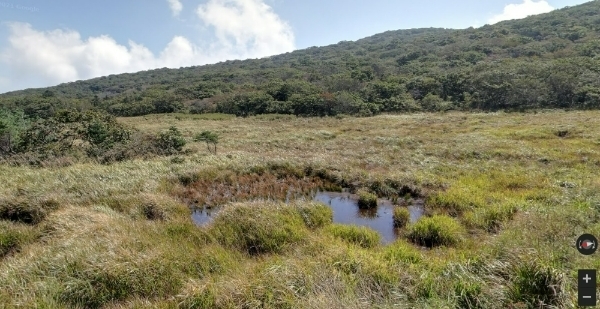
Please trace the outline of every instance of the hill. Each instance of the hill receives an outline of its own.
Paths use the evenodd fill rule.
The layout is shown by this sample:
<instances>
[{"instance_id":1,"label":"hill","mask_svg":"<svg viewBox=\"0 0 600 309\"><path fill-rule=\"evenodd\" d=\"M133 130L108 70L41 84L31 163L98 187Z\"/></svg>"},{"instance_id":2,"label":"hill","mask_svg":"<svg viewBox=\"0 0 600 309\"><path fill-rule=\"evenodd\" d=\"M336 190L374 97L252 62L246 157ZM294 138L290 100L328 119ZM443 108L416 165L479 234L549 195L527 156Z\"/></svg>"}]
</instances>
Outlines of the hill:
<instances>
[{"instance_id":1,"label":"hill","mask_svg":"<svg viewBox=\"0 0 600 309\"><path fill-rule=\"evenodd\" d=\"M305 115L329 115L342 114L371 115L383 112L396 112L450 110L522 110L543 108L592 109L600 108L600 39L600 2L594 1L519 20L507 21L474 29L454 30L433 28L390 31L353 42L344 41L325 47L315 47L261 59L228 61L216 64L176 69L161 69L128 74L113 75L40 89L29 89L0 95L0 106L11 109L20 108L28 115L46 117L63 108L100 109L118 116L129 116L180 111L193 113L222 112L241 116L269 113Z\"/></svg>"}]
</instances>

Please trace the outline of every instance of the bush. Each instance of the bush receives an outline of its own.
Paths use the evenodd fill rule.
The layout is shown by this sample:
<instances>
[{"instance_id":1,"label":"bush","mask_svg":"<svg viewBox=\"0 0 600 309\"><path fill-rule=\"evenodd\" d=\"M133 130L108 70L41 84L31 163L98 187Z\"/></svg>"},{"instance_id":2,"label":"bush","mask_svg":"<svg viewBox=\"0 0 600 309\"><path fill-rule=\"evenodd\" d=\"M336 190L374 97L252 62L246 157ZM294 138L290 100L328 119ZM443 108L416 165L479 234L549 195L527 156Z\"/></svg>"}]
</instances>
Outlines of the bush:
<instances>
[{"instance_id":1,"label":"bush","mask_svg":"<svg viewBox=\"0 0 600 309\"><path fill-rule=\"evenodd\" d=\"M380 235L375 231L367 227L350 225L333 224L328 227L328 232L334 236L343 240L360 246L364 248L372 248L376 246L380 243Z\"/></svg>"},{"instance_id":2,"label":"bush","mask_svg":"<svg viewBox=\"0 0 600 309\"><path fill-rule=\"evenodd\" d=\"M358 193L359 197L358 201L358 205L360 209L367 209L376 208L377 206L377 197L375 194L365 191L359 191Z\"/></svg>"},{"instance_id":3,"label":"bush","mask_svg":"<svg viewBox=\"0 0 600 309\"><path fill-rule=\"evenodd\" d=\"M181 151L186 144L186 142L181 133L175 126L171 126L168 131L163 132L158 135L156 143L158 147L162 149L163 153L169 155L177 153Z\"/></svg>"},{"instance_id":4,"label":"bush","mask_svg":"<svg viewBox=\"0 0 600 309\"><path fill-rule=\"evenodd\" d=\"M402 207L396 207L393 214L394 226L400 228L404 227L409 222L410 218L410 212L408 208Z\"/></svg>"},{"instance_id":5,"label":"bush","mask_svg":"<svg viewBox=\"0 0 600 309\"><path fill-rule=\"evenodd\" d=\"M306 228L302 217L296 208L286 205L266 203L248 203L244 204L234 204L221 211L211 224L210 232L217 241L223 245L245 251L250 254L255 254L275 252L281 252L289 246L304 239L306 235Z\"/></svg>"},{"instance_id":6,"label":"bush","mask_svg":"<svg viewBox=\"0 0 600 309\"><path fill-rule=\"evenodd\" d=\"M428 247L441 246L449 246L458 244L461 240L464 232L463 228L457 221L450 217L442 215L434 215L436 216L421 219L413 225L409 227L408 238L413 242L420 245Z\"/></svg>"}]
</instances>

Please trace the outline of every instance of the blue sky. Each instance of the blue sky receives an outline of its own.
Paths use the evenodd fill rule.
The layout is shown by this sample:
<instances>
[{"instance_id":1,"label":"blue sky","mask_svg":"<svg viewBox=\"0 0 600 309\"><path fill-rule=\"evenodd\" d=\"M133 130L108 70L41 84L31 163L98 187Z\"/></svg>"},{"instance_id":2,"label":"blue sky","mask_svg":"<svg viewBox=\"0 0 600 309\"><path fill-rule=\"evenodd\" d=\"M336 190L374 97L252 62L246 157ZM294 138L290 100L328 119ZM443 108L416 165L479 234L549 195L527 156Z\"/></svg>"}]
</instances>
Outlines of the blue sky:
<instances>
[{"instance_id":1,"label":"blue sky","mask_svg":"<svg viewBox=\"0 0 600 309\"><path fill-rule=\"evenodd\" d=\"M586 2L579 0L464 0L457 2L442 0L403 1L397 0L344 1L338 0L125 0L83 1L61 0L0 0L0 93L32 87L43 87L71 81L124 72L133 72L161 67L178 67L211 63L232 59L258 58L308 47L333 44L343 40L354 40L389 30L428 27L458 28L477 27L502 20L520 18Z\"/></svg>"}]
</instances>

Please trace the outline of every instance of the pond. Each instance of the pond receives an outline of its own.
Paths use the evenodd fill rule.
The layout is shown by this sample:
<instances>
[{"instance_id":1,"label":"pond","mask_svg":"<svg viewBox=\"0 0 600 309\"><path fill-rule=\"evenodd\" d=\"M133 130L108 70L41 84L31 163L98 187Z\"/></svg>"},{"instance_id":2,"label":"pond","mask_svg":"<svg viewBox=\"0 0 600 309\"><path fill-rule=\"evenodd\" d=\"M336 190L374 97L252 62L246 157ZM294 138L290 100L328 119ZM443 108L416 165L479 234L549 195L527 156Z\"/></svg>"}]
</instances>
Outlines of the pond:
<instances>
[{"instance_id":1,"label":"pond","mask_svg":"<svg viewBox=\"0 0 600 309\"><path fill-rule=\"evenodd\" d=\"M382 237L382 241L384 244L393 242L398 237L398 230L394 228L393 215L394 206L391 201L384 199L379 199L377 208L369 210L359 209L357 196L348 193L326 192L318 192L314 199L331 207L333 211L333 223L363 226L369 227L379 232ZM416 200L408 208L410 212L410 222L416 222L423 214L423 200Z\"/></svg>"},{"instance_id":2,"label":"pond","mask_svg":"<svg viewBox=\"0 0 600 309\"><path fill-rule=\"evenodd\" d=\"M370 210L359 209L357 196L349 193L331 192L317 192L313 199L331 207L333 214L333 223L356 225L369 227L379 232L384 244L393 242L398 236L398 230L394 228L393 219L393 209L400 206L393 205L391 201L384 199L379 199L377 208ZM206 207L196 207L192 214L192 219L198 225L204 225L210 222L214 216L218 213L218 208L210 209ZM410 210L410 222L415 222L424 214L423 204L423 200L419 199L414 199L407 208Z\"/></svg>"}]
</instances>

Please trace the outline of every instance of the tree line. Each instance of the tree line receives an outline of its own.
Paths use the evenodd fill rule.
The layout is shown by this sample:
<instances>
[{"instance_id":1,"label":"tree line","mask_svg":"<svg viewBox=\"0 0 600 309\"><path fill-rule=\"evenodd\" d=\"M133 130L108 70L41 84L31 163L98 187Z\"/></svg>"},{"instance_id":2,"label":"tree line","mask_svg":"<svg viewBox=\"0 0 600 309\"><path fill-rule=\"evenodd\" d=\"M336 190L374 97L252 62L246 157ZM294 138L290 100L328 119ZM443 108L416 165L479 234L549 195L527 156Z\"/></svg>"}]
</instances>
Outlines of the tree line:
<instances>
[{"instance_id":1,"label":"tree line","mask_svg":"<svg viewBox=\"0 0 600 309\"><path fill-rule=\"evenodd\" d=\"M501 22L495 25L461 30L441 29L415 29L385 32L354 42L344 42L324 47L315 47L261 59L227 61L212 65L175 69L161 69L129 74L114 75L41 89L32 89L0 95L0 106L10 110L22 109L27 117L46 117L61 109L103 111L116 116L137 116L146 114L179 112L198 113L220 112L242 116L271 113L305 116L329 116L344 114L365 116L391 112L463 110L527 110L544 108L595 109L600 108L600 42L596 39L600 33L600 2L594 1L585 4L519 20Z\"/></svg>"}]
</instances>

